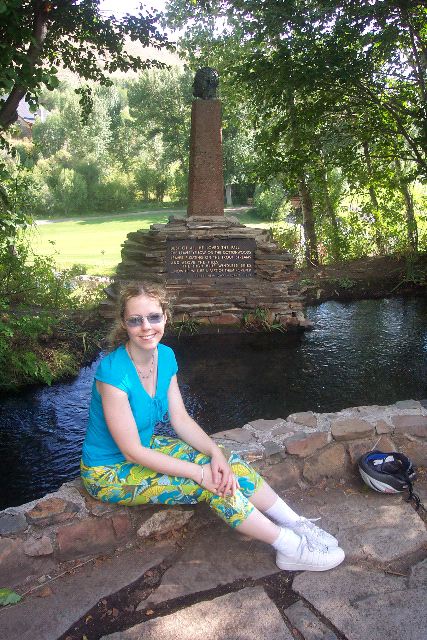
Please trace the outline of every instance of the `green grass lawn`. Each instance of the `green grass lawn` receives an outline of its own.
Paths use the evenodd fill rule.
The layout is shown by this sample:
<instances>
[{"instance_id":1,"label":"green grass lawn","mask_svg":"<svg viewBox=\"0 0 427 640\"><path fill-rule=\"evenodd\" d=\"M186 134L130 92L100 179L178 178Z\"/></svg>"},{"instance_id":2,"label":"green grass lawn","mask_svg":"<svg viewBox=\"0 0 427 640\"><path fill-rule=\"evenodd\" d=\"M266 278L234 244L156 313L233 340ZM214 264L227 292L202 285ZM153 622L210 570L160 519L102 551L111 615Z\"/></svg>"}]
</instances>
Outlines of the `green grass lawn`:
<instances>
[{"instance_id":1,"label":"green grass lawn","mask_svg":"<svg viewBox=\"0 0 427 640\"><path fill-rule=\"evenodd\" d=\"M165 211L171 212L182 209L184 205L165 201L166 202L145 202L140 205L133 208L130 208L125 211L116 211L103 214L98 211L85 210L84 214L71 212L68 214L51 212L50 214L38 213L34 216L36 220L56 220L61 218L76 219L80 219L80 217L103 217L111 215L115 216L119 215L127 215L131 213L137 214L138 213Z\"/></svg>"},{"instance_id":2,"label":"green grass lawn","mask_svg":"<svg viewBox=\"0 0 427 640\"><path fill-rule=\"evenodd\" d=\"M82 216L77 219L53 222L37 225L33 232L32 245L34 252L38 254L49 255L55 254L57 263L59 268L65 268L75 264L82 264L86 266L88 274L99 275L108 275L114 272L116 266L121 260L121 246L125 240L128 233L141 229L148 230L151 225L157 223L166 223L170 214L185 216L185 211L167 211L159 213L145 212L122 213L94 216ZM271 223L260 221L252 211L238 213L239 220L246 225L268 228Z\"/></svg>"}]
</instances>

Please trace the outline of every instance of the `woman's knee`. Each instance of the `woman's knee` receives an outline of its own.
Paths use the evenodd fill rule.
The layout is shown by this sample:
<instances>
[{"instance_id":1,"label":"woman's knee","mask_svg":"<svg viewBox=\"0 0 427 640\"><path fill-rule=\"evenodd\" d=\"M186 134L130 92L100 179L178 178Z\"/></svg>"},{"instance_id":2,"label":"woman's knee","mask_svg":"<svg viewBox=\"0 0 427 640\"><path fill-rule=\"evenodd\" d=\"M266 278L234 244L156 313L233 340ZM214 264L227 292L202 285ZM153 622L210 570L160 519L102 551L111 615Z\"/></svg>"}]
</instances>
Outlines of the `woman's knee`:
<instances>
[{"instance_id":1,"label":"woman's knee","mask_svg":"<svg viewBox=\"0 0 427 640\"><path fill-rule=\"evenodd\" d=\"M250 514L254 508L242 491L238 490L234 496L229 496L223 497L212 494L208 501L210 506L217 514L222 519L230 526L234 528L240 525Z\"/></svg>"},{"instance_id":2,"label":"woman's knee","mask_svg":"<svg viewBox=\"0 0 427 640\"><path fill-rule=\"evenodd\" d=\"M229 461L232 470L238 481L241 492L247 497L251 496L259 489L263 482L262 478L255 469L254 469L246 462L236 454L232 454Z\"/></svg>"}]
</instances>

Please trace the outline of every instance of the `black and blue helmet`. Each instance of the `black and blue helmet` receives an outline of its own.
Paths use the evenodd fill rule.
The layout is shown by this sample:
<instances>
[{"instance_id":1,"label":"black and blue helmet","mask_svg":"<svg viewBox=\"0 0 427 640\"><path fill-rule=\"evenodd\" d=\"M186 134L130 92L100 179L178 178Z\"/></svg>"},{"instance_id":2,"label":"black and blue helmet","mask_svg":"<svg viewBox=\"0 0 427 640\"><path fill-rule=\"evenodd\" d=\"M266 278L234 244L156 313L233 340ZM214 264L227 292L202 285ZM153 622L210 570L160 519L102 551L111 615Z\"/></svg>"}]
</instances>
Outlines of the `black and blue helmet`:
<instances>
[{"instance_id":1,"label":"black and blue helmet","mask_svg":"<svg viewBox=\"0 0 427 640\"><path fill-rule=\"evenodd\" d=\"M416 474L411 461L408 457L403 454L396 452L385 453L375 450L362 455L358 464L360 473L364 481L368 486L376 491L384 493L399 493L407 489L412 495L412 482L416 479Z\"/></svg>"}]
</instances>

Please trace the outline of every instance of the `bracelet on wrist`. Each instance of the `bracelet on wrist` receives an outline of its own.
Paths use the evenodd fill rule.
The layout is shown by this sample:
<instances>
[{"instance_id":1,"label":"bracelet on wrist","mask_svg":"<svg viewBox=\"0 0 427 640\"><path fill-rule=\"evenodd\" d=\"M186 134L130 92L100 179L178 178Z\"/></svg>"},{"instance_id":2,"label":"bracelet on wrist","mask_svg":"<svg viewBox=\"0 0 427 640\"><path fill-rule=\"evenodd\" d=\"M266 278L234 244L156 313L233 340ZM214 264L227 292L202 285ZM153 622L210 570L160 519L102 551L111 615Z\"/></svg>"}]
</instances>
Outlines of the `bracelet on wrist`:
<instances>
[{"instance_id":1,"label":"bracelet on wrist","mask_svg":"<svg viewBox=\"0 0 427 640\"><path fill-rule=\"evenodd\" d=\"M202 486L204 481L204 466L201 466L201 475L200 486Z\"/></svg>"}]
</instances>

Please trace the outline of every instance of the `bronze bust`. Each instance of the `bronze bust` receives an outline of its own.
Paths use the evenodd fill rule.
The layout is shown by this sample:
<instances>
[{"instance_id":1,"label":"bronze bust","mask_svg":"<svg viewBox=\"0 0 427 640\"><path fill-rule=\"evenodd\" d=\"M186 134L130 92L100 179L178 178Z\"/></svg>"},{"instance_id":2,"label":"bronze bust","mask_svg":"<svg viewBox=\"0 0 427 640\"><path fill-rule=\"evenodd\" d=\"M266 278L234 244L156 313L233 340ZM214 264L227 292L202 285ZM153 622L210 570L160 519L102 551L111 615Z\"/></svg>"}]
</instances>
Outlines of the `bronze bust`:
<instances>
[{"instance_id":1,"label":"bronze bust","mask_svg":"<svg viewBox=\"0 0 427 640\"><path fill-rule=\"evenodd\" d=\"M213 99L217 97L216 91L219 84L219 75L217 70L209 67L204 67L197 70L193 85L193 96L206 100L209 99Z\"/></svg>"}]
</instances>

